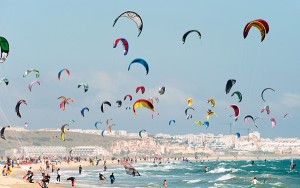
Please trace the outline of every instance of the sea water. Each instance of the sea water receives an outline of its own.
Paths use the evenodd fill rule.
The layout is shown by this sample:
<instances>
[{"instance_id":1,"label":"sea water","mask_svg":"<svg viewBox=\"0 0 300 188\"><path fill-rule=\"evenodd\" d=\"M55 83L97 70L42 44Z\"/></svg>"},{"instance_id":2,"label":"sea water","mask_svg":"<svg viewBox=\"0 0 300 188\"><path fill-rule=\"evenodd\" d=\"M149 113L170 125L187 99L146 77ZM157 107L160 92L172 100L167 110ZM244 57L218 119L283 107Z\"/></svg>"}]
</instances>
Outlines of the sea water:
<instances>
[{"instance_id":1,"label":"sea water","mask_svg":"<svg viewBox=\"0 0 300 188\"><path fill-rule=\"evenodd\" d=\"M299 162L294 171L289 170L290 160L271 160L267 161L261 160L256 160L252 166L251 161L210 161L202 163L198 161L188 162L164 162L158 166L153 163L132 163L142 176L135 176L127 175L122 165L109 165L107 171L103 172L103 166L98 166L84 167L81 175L79 175L78 170L70 170L62 169L61 184L71 184L65 180L71 176L76 178L75 187L87 187L91 188L102 187L162 187L164 179L168 180L169 187L192 187L215 188L223 187L230 188L230 187L235 188L255 187L260 188L282 187L287 188L300 188L300 159L293 162ZM109 176L113 172L116 180L115 180L114 184L110 184ZM105 181L99 181L99 171L107 178ZM253 177L257 177L258 184L254 185L251 185L251 181ZM56 173L50 174L52 183L56 182ZM204 167L208 167L209 170L206 174L203 169ZM41 177L36 176L37 179Z\"/></svg>"}]
</instances>

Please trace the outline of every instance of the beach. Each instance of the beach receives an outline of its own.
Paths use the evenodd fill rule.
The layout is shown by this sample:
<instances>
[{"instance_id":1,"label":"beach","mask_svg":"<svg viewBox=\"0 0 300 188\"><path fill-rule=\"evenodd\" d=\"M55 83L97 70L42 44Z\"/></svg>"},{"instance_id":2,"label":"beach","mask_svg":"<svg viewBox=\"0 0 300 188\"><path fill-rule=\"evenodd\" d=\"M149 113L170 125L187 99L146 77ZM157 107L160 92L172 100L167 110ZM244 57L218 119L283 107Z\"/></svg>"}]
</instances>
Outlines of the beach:
<instances>
[{"instance_id":1,"label":"beach","mask_svg":"<svg viewBox=\"0 0 300 188\"><path fill-rule=\"evenodd\" d=\"M26 173L30 166L31 167L32 167L34 174L41 174L40 169L40 168L45 169L45 163L35 163L37 164L24 165L20 165L18 168L17 166L13 168L13 172L11 175L7 176L0 176L0 187L3 188L40 188L39 184L37 183L42 180L40 179L34 179L34 183L30 183L22 178ZM59 168L62 170L67 169L72 170L77 170L80 164L83 168L91 165L89 163L88 161L75 162L71 161L70 163L64 162L58 163L55 168ZM56 180L56 176L52 175L49 187L54 188L61 188L68 187L66 184L66 179L61 179L62 183L57 185ZM45 171L46 173L50 173L51 168L50 170ZM111 164L111 162L107 160L107 164ZM0 165L1 170L2 169L4 165ZM72 183L68 183L70 184L69 187Z\"/></svg>"},{"instance_id":2,"label":"beach","mask_svg":"<svg viewBox=\"0 0 300 188\"><path fill-rule=\"evenodd\" d=\"M79 166L80 164L83 168L83 170L87 169L91 169L95 170L91 174L97 178L96 172L102 172L103 168L104 160L99 162L98 166L90 165L89 161L84 161L76 162L78 161L63 162L56 164L55 169L60 168L62 172L62 176L61 183L57 185L56 178L56 171L53 173L51 173L51 166L49 170L45 170L45 162L39 163L26 165L22 165L14 167L12 175L6 176L0 176L0 188L38 188L40 187L38 183L41 179L41 169L47 173L51 174L51 178L49 186L51 188L60 188L71 187L71 183L66 181L67 176L63 176L65 171L67 171L77 175ZM237 158L232 156L216 156L212 157L201 157L197 159L193 157L186 157L191 162L198 162L202 161L206 162L229 161L245 161L258 160L262 161L266 159L267 161L276 160L285 160L291 158L288 156L280 156L282 157L274 156L259 156L237 156ZM124 169L122 165L118 164L117 160L106 160L106 164L110 170L119 168L120 172ZM26 173L31 166L35 175L34 183L30 183L22 178ZM132 163L134 165L138 165L149 164L153 163L153 159L149 159L147 162L142 159ZM171 157L168 161L177 163L182 161L182 158L175 160ZM168 164L167 157L161 160L164 164ZM1 170L4 166L0 165ZM74 175L75 179L77 177Z\"/></svg>"}]
</instances>

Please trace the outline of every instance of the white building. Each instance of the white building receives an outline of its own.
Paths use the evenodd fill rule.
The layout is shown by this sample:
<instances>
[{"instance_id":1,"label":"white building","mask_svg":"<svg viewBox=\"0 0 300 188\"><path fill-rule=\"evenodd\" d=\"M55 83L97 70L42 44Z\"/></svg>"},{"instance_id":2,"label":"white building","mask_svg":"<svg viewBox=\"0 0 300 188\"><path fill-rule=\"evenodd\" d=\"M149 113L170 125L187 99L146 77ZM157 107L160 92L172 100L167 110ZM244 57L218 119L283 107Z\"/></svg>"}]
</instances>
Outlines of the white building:
<instances>
[{"instance_id":1,"label":"white building","mask_svg":"<svg viewBox=\"0 0 300 188\"><path fill-rule=\"evenodd\" d=\"M72 148L70 151L70 155L74 157L79 157L77 156L84 157L90 157L102 155L103 156L108 156L109 154L109 152L105 149L101 147L95 146L79 146Z\"/></svg>"},{"instance_id":2,"label":"white building","mask_svg":"<svg viewBox=\"0 0 300 188\"><path fill-rule=\"evenodd\" d=\"M21 155L29 157L48 156L67 156L69 152L68 151L66 147L60 146L24 146L19 149L18 153Z\"/></svg>"}]
</instances>

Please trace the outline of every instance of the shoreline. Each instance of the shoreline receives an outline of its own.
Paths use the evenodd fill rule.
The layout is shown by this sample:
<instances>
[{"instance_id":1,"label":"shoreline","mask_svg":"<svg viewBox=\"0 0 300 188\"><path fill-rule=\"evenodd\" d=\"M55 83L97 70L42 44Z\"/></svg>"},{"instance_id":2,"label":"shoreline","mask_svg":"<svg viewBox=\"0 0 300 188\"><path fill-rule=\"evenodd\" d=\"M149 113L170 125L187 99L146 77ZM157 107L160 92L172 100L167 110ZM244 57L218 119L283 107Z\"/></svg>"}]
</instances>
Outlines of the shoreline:
<instances>
[{"instance_id":1,"label":"shoreline","mask_svg":"<svg viewBox=\"0 0 300 188\"><path fill-rule=\"evenodd\" d=\"M45 163L38 163L34 164L26 165L21 165L18 167L14 167L12 175L8 176L4 176L0 175L0 188L40 188L38 183L41 179L34 179L34 183L30 183L23 179L22 178L24 174L26 174L28 168L32 167L34 174L38 174L41 173L40 168L45 169ZM238 157L230 156L216 156L200 157L196 160L195 157L183 157L191 162L198 162L202 161L206 162L213 161L235 161L266 160L288 160L292 158L289 156L259 156L256 155L252 156L236 156ZM83 170L88 167L92 166L88 161L84 161L78 162L71 161L70 163L65 162L61 162L61 164L59 164L54 168L60 168L62 171L67 170L78 170L79 165L83 166ZM56 182L56 170L50 175L52 175L49 186L49 188L62 188L71 187L71 183L69 181L66 185L66 177L62 177L62 182L64 183L58 184ZM122 165L118 164L117 160L106 160L106 165L109 166ZM133 164L142 163L153 162L153 159L145 161L143 159L141 160L138 159L137 162L132 162ZM181 162L183 158L182 157L174 161L174 157L169 159L170 162ZM99 168L101 168L105 165L103 160L98 163ZM168 162L167 157L161 160L157 160L157 162ZM51 167L49 170L45 170L46 173L51 173ZM294 156L294 159L300 158L300 157ZM0 168L3 168L4 165L0 165Z\"/></svg>"}]
</instances>

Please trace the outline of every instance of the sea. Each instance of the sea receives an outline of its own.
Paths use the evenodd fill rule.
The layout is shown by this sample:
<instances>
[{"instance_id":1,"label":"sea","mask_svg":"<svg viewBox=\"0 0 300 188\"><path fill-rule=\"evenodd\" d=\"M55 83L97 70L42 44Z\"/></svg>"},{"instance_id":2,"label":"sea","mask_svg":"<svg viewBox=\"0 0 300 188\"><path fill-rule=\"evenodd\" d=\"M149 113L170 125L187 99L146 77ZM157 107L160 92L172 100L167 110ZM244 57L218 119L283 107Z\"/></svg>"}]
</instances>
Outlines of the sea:
<instances>
[{"instance_id":1,"label":"sea","mask_svg":"<svg viewBox=\"0 0 300 188\"><path fill-rule=\"evenodd\" d=\"M212 161L202 162L198 161L186 162L181 161L171 162L164 162L160 164L148 163L133 163L134 167L138 170L141 176L133 176L126 174L124 167L121 165L116 165L108 166L107 171L103 172L103 166L98 166L84 167L81 175L79 175L78 170L72 170L62 169L61 184L65 184L71 187L71 183L66 181L67 178L72 176L76 178L75 187L89 188L106 187L163 187L163 181L167 180L169 187L184 187L219 188L244 188L248 187L263 188L277 188L281 187L286 188L300 188L300 160L295 158L294 161L299 164L293 171L290 171L290 160L255 160L253 166L250 161ZM116 180L113 185L110 183L109 176L113 172ZM99 173L102 173L107 179L103 181L99 181ZM259 182L255 185L251 184L252 177L256 177ZM56 182L56 174L50 174L52 183ZM204 172L204 167L208 167L208 173ZM36 178L42 178L38 175Z\"/></svg>"}]
</instances>

